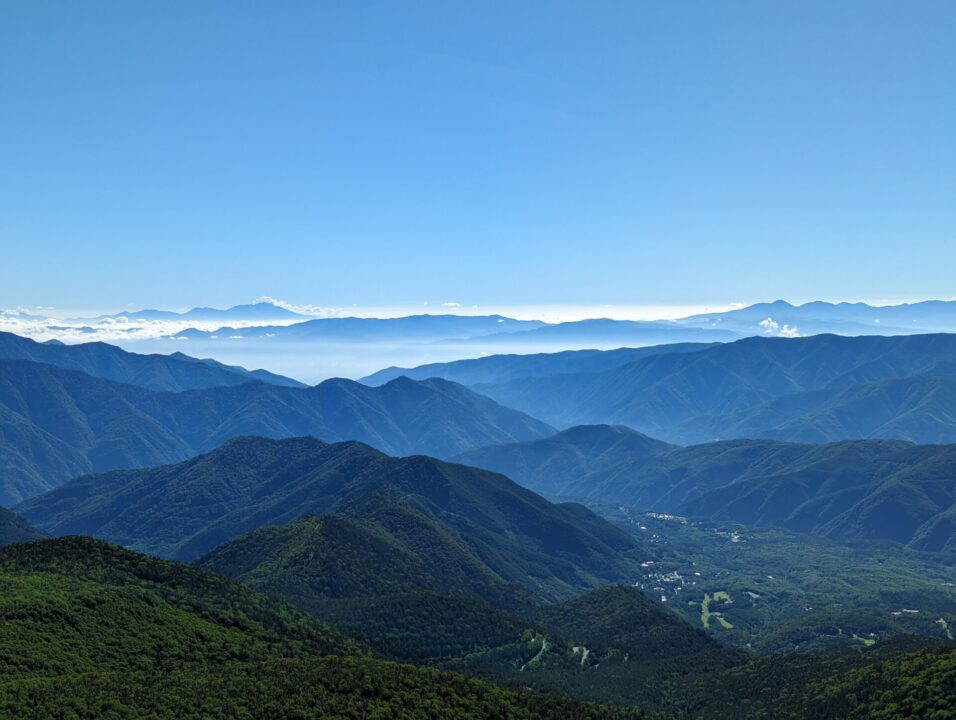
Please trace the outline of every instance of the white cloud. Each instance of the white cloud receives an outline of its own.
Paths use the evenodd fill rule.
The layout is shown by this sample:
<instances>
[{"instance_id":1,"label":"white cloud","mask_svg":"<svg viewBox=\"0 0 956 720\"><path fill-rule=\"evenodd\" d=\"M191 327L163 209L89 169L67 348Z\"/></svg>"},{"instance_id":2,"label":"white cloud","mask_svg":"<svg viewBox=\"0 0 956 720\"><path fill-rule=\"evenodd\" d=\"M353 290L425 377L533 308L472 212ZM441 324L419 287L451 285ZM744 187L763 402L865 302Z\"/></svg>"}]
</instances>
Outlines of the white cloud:
<instances>
[{"instance_id":1,"label":"white cloud","mask_svg":"<svg viewBox=\"0 0 956 720\"><path fill-rule=\"evenodd\" d=\"M443 307L452 308L460 308L461 306L462 305L458 302L449 301L441 303Z\"/></svg>"},{"instance_id":2,"label":"white cloud","mask_svg":"<svg viewBox=\"0 0 956 720\"><path fill-rule=\"evenodd\" d=\"M343 311L339 308L333 308L318 306L310 304L301 305L292 303L266 295L263 295L255 299L255 303L267 303L300 314L318 317L332 317L341 316Z\"/></svg>"},{"instance_id":3,"label":"white cloud","mask_svg":"<svg viewBox=\"0 0 956 720\"><path fill-rule=\"evenodd\" d=\"M773 335L790 338L801 336L798 329L785 324L781 327L780 323L771 317L764 319L757 324L763 329L764 334Z\"/></svg>"}]
</instances>

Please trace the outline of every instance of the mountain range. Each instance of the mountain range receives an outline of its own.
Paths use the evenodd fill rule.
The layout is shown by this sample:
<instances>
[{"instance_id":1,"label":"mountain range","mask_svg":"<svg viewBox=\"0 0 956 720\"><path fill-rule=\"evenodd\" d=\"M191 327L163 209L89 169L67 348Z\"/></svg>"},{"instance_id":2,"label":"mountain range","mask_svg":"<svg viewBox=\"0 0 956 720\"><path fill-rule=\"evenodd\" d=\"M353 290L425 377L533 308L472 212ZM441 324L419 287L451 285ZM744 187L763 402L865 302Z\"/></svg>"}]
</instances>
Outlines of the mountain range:
<instances>
[{"instance_id":1,"label":"mountain range","mask_svg":"<svg viewBox=\"0 0 956 720\"><path fill-rule=\"evenodd\" d=\"M385 339L390 336L439 339L495 337L513 332L532 332L524 338L534 343L562 339L577 341L586 337L601 345L618 340L646 344L694 340L691 336L695 330L701 339L708 335L714 341L753 336L803 336L828 333L847 335L896 335L956 331L956 301L937 300L878 306L862 303L812 301L797 306L781 299L720 312L699 314L671 320L632 321L601 318L553 323L516 320L501 316L422 315L391 319L357 318L312 318L268 302L237 306L224 310L196 308L184 313L154 310L121 313L90 319L117 318L159 320L190 320L227 323L231 319L250 321L275 319L304 321L298 331L288 331L287 325L269 328L269 332L284 333L296 338L310 336L342 339L353 337Z\"/></svg>"},{"instance_id":2,"label":"mountain range","mask_svg":"<svg viewBox=\"0 0 956 720\"><path fill-rule=\"evenodd\" d=\"M238 305L225 309L206 307L198 307L182 312L152 309L129 311L89 318L73 318L71 322L85 322L94 323L116 319L153 321L164 320L208 322L252 321L289 320L307 320L310 316L299 313L271 302L261 301L255 303Z\"/></svg>"},{"instance_id":3,"label":"mountain range","mask_svg":"<svg viewBox=\"0 0 956 720\"><path fill-rule=\"evenodd\" d=\"M302 383L264 370L249 371L240 367L224 365L212 359L199 360L180 353L143 355L125 351L116 346L100 342L69 345L53 342L42 343L10 333L0 332L0 360L24 360L53 365L64 369L81 371L91 376L160 391L178 391L237 385L255 380L288 387L306 387Z\"/></svg>"},{"instance_id":4,"label":"mountain range","mask_svg":"<svg viewBox=\"0 0 956 720\"><path fill-rule=\"evenodd\" d=\"M846 337L822 335L806 338L751 338L688 352L657 351L641 359L598 372L547 373L547 363L540 363L545 373L518 378L506 374L502 382L484 379L470 388L560 428L584 424L623 424L668 442L687 444L739 437L758 437L807 442L871 438L902 439L925 443L956 442L956 416L952 410L956 396L956 335L919 335L892 337Z\"/></svg>"},{"instance_id":5,"label":"mountain range","mask_svg":"<svg viewBox=\"0 0 956 720\"><path fill-rule=\"evenodd\" d=\"M276 342L288 341L345 342L373 343L390 341L413 342L436 342L446 340L464 340L469 338L493 336L537 329L546 326L542 321L515 320L498 315L476 316L428 314L391 318L336 317L311 319L292 325L250 327L241 329L224 327L214 331L184 330L177 335L191 340L210 339L228 335L232 332L241 332L244 339L275 338Z\"/></svg>"},{"instance_id":6,"label":"mountain range","mask_svg":"<svg viewBox=\"0 0 956 720\"><path fill-rule=\"evenodd\" d=\"M935 301L882 307L863 304L814 302L796 306L781 300L727 311L669 320L642 321L601 318L559 322L515 319L504 315L413 315L391 318L347 317L318 317L296 312L273 300L226 309L198 308L183 313L161 310L147 310L63 321L9 313L0 315L1 328L36 337L54 338L67 341L102 339L136 352L168 354L171 349L188 347L189 355L209 357L232 366L261 367L312 384L331 377L361 377L387 366L408 368L494 354L558 352L571 350L633 348L664 344L731 342L746 337L802 337L824 333L846 335L898 335L956 331L956 301Z\"/></svg>"},{"instance_id":7,"label":"mountain range","mask_svg":"<svg viewBox=\"0 0 956 720\"><path fill-rule=\"evenodd\" d=\"M179 464L80 477L49 493L20 504L17 512L38 528L55 535L90 535L158 556L194 560L224 542L268 524L288 523L305 513L321 514L335 511L375 522L393 533L398 532L384 518L398 518L401 526L416 522L425 527L421 514L441 528L413 533L424 543L426 535L458 546L459 558L452 561L467 575L505 581L541 598L556 599L599 583L628 578L641 552L636 540L579 505L554 505L500 475L423 456L393 458L358 442L325 443L312 437L287 439L237 438L211 452ZM378 494L401 501L417 512L411 512L370 496Z\"/></svg>"},{"instance_id":8,"label":"mountain range","mask_svg":"<svg viewBox=\"0 0 956 720\"><path fill-rule=\"evenodd\" d=\"M932 551L956 551L956 478L951 471L956 464L956 445L919 445L898 441L849 441L816 446L767 440L734 440L681 448L666 445L631 431L606 426L573 428L546 439L467 451L455 460L499 472L550 498L571 498L592 503L626 505L656 511L720 521L729 520L752 526L774 525L842 540L889 540Z\"/></svg>"},{"instance_id":9,"label":"mountain range","mask_svg":"<svg viewBox=\"0 0 956 720\"><path fill-rule=\"evenodd\" d=\"M336 440L358 439L397 456L416 452L445 457L475 446L546 436L553 430L549 426L453 383L434 379L421 383L402 378L375 389L352 381L331 379L313 388L293 388L260 382L179 392L160 392L101 379L76 371L28 361L0 361L0 503L9 505L49 489L81 474L179 461L214 448L231 437L252 434L274 437L314 435Z\"/></svg>"},{"instance_id":10,"label":"mountain range","mask_svg":"<svg viewBox=\"0 0 956 720\"><path fill-rule=\"evenodd\" d=\"M643 713L579 705L551 693L693 717L869 717L887 702L934 712L944 709L953 650L928 639L895 648L890 637L908 624L888 618L891 608L921 608L919 633L943 639L950 630L943 573L929 575L916 591L886 588L877 607L844 597L866 620L790 607L777 567L728 571L692 543L759 543L744 530L732 535L721 523L819 535L857 547L897 548L931 567L936 552L956 552L955 445L920 445L898 440L865 440L814 445L753 437L681 447L621 424L574 425L560 430L475 392L475 388L502 388L539 401L548 412L614 412L680 433L801 431L949 433L946 396L954 347L948 336L846 338L825 336L478 360L446 369L472 388L419 371L422 380L384 373L368 385L337 379L309 389L265 382L241 370L187 358L135 356L93 345L76 348L0 339L0 440L0 479L15 513L0 510L0 559L0 706L12 712L63 715L65 706L108 717L116 701L126 715L291 717L390 715L403 706L410 717L643 717ZM853 654L755 660L743 644L757 633L758 603L772 605L782 624L816 623L799 641L859 647ZM646 531L633 507L666 513L658 523L679 525L686 515L696 535ZM617 526L576 502L550 502L536 493L616 508ZM803 593L823 568L789 581ZM193 567L134 554L130 549L198 565ZM862 583L853 564L841 568L850 583ZM725 620L731 648L716 642Z\"/></svg>"},{"instance_id":11,"label":"mountain range","mask_svg":"<svg viewBox=\"0 0 956 720\"><path fill-rule=\"evenodd\" d=\"M513 354L501 354L449 362L428 364L413 368L389 367L362 378L360 382L374 386L380 385L401 376L419 380L437 377L470 386L485 383L495 384L537 376L600 372L638 361L652 355L667 353L692 352L712 347L714 343L675 343L637 348L621 348L613 350L572 350L555 353Z\"/></svg>"},{"instance_id":12,"label":"mountain range","mask_svg":"<svg viewBox=\"0 0 956 720\"><path fill-rule=\"evenodd\" d=\"M723 312L694 315L677 320L680 325L705 328L722 328L743 335L777 335L788 332L803 335L834 333L846 335L888 335L949 332L956 332L956 301L933 300L913 303L876 306L861 302L843 302L835 303L816 301L795 305L781 299Z\"/></svg>"}]
</instances>

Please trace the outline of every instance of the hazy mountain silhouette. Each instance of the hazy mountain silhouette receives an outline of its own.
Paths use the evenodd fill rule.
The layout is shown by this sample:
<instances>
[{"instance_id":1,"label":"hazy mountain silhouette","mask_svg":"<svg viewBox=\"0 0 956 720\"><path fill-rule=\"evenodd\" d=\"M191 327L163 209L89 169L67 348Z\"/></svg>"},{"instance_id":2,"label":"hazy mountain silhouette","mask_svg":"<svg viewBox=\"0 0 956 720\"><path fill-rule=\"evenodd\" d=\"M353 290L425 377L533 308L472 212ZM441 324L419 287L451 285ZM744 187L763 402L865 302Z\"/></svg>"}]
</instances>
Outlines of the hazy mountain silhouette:
<instances>
[{"instance_id":1,"label":"hazy mountain silhouette","mask_svg":"<svg viewBox=\"0 0 956 720\"><path fill-rule=\"evenodd\" d=\"M249 371L240 367L228 366L211 359L196 359L180 353L143 355L124 351L116 346L100 342L67 345L57 341L41 343L9 333L0 332L0 360L27 360L54 365L62 368L81 371L91 376L139 386L155 390L176 391L235 385L256 380L289 387L305 387L303 383L263 370Z\"/></svg>"},{"instance_id":2,"label":"hazy mountain silhouette","mask_svg":"<svg viewBox=\"0 0 956 720\"><path fill-rule=\"evenodd\" d=\"M0 361L0 439L3 473L0 477L0 503L11 504L56 486L79 474L181 461L199 452L209 451L231 437L254 434L276 438L313 434L335 440L358 439L397 456L420 452L446 457L475 446L547 436L554 429L528 416L500 405L459 385L440 380L417 382L403 377L376 389L348 380L329 380L313 388L282 387L260 382L175 393L154 391L95 378L80 372L28 361Z\"/></svg>"}]
</instances>

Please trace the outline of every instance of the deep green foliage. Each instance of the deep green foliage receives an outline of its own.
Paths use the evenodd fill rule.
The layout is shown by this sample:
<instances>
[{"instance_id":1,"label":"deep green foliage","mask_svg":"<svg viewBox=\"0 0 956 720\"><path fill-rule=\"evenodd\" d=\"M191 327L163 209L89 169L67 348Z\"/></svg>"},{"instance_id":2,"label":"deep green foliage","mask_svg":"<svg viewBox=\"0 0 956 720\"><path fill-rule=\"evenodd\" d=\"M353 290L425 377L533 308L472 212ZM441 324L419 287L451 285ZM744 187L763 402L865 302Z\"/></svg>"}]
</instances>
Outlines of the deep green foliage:
<instances>
[{"instance_id":1,"label":"deep green foliage","mask_svg":"<svg viewBox=\"0 0 956 720\"><path fill-rule=\"evenodd\" d=\"M681 715L707 719L743 718L758 720L894 720L906 718L925 720L950 720L956 716L956 647L951 643L943 646L902 640L898 643L867 651L835 650L811 655L791 654L766 657L727 671L695 679L688 683L686 695L679 709Z\"/></svg>"},{"instance_id":2,"label":"deep green foliage","mask_svg":"<svg viewBox=\"0 0 956 720\"><path fill-rule=\"evenodd\" d=\"M545 627L572 641L586 646L597 654L605 654L614 648L635 659L657 660L711 650L718 644L704 633L689 626L681 617L636 588L623 586L607 586L589 592L566 602L547 607L540 616Z\"/></svg>"},{"instance_id":3,"label":"deep green foliage","mask_svg":"<svg viewBox=\"0 0 956 720\"><path fill-rule=\"evenodd\" d=\"M373 598L422 591L482 599L502 608L525 608L533 605L530 595L507 583L447 529L405 503L376 493L340 510L346 515L305 516L285 526L267 526L224 544L199 560L198 565L210 568L263 590L278 593L303 605L314 599Z\"/></svg>"},{"instance_id":4,"label":"deep green foliage","mask_svg":"<svg viewBox=\"0 0 956 720\"><path fill-rule=\"evenodd\" d=\"M358 646L302 615L206 571L136 555L92 540L71 538L10 546L0 551L0 717L61 718L68 720L252 718L272 719L341 718L611 718L625 715L552 697L503 691L483 683L431 669L398 665L368 657Z\"/></svg>"},{"instance_id":5,"label":"deep green foliage","mask_svg":"<svg viewBox=\"0 0 956 720\"><path fill-rule=\"evenodd\" d=\"M534 629L519 641L446 662L444 666L484 677L501 684L557 692L619 705L637 705L671 710L684 695L682 687L688 679L722 668L731 668L747 661L747 653L723 647L669 609L632 587L610 586L591 591L571 600L543 608L538 613Z\"/></svg>"},{"instance_id":6,"label":"deep green foliage","mask_svg":"<svg viewBox=\"0 0 956 720\"><path fill-rule=\"evenodd\" d=\"M316 596L289 596L277 589L276 597L289 600L343 632L366 643L375 651L387 657L409 662L436 664L471 655L478 654L515 643L531 626L533 622L476 599L429 591L329 600Z\"/></svg>"}]
</instances>

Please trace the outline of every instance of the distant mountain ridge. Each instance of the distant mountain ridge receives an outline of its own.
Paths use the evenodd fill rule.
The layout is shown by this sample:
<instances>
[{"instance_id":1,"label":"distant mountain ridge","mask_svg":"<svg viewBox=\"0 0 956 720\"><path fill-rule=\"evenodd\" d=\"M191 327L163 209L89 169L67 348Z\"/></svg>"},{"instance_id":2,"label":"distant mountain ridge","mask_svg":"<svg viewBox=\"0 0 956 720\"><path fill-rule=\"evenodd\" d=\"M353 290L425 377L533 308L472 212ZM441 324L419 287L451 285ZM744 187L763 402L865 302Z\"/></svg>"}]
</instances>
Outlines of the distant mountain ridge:
<instances>
[{"instance_id":1,"label":"distant mountain ridge","mask_svg":"<svg viewBox=\"0 0 956 720\"><path fill-rule=\"evenodd\" d=\"M444 340L462 340L470 338L531 330L544 326L544 322L516 320L498 315L480 316L423 314L392 318L336 317L309 319L293 325L261 326L241 329L226 327L213 331L186 329L176 334L180 337L195 339L208 339L231 332L241 332L244 339L274 337L281 341L298 340L372 342L395 340L422 342L434 342Z\"/></svg>"},{"instance_id":2,"label":"distant mountain ridge","mask_svg":"<svg viewBox=\"0 0 956 720\"><path fill-rule=\"evenodd\" d=\"M102 320L123 318L129 320L167 320L215 322L227 322L231 320L254 320L258 321L308 319L310 316L299 313L271 302L261 301L256 303L239 305L224 309L205 307L198 307L182 312L152 309L133 311L125 311L108 315L103 315L92 318L74 318L73 322L97 322Z\"/></svg>"},{"instance_id":3,"label":"distant mountain ridge","mask_svg":"<svg viewBox=\"0 0 956 720\"><path fill-rule=\"evenodd\" d=\"M669 442L688 444L737 437L764 437L809 442L872 438L903 439L919 442L956 442L956 417L952 410L956 389L956 335L931 335L846 337L825 335L803 338L749 338L692 352L660 353L601 372L544 375L472 384L474 390L559 427L587 424L623 424Z\"/></svg>"},{"instance_id":4,"label":"distant mountain ridge","mask_svg":"<svg viewBox=\"0 0 956 720\"><path fill-rule=\"evenodd\" d=\"M57 342L42 343L10 333L0 332L0 360L26 360L48 364L70 370L78 370L94 377L135 385L149 389L174 392L240 384L245 382L260 381L287 387L305 387L303 383L263 370L248 371L244 368L224 365L212 359L199 360L180 353L144 355L128 352L116 346L100 342L67 345Z\"/></svg>"},{"instance_id":5,"label":"distant mountain ridge","mask_svg":"<svg viewBox=\"0 0 956 720\"><path fill-rule=\"evenodd\" d=\"M80 372L27 361L0 361L0 502L9 505L42 492L81 474L175 462L214 448L230 438L253 433L274 438L316 434L334 440L359 439L397 456L419 452L446 457L475 446L548 436L553 428L451 382L436 380L417 382L403 378L376 389L352 381L331 379L313 388L282 387L260 382L175 393L154 391L95 378Z\"/></svg>"},{"instance_id":6,"label":"distant mountain ridge","mask_svg":"<svg viewBox=\"0 0 956 720\"><path fill-rule=\"evenodd\" d=\"M437 377L470 386L483 383L496 383L543 375L599 372L640 360L653 354L684 352L693 352L713 347L714 343L676 343L636 348L622 348L614 350L572 350L555 353L493 355L485 357L424 365L413 368L389 367L363 378L359 381L369 385L380 385L402 375L417 380Z\"/></svg>"},{"instance_id":7,"label":"distant mountain ridge","mask_svg":"<svg viewBox=\"0 0 956 720\"><path fill-rule=\"evenodd\" d=\"M922 302L877 306L864 303L812 301L797 306L780 299L773 302L759 303L730 311L689 316L676 321L682 325L700 327L722 327L744 335L779 335L785 326L801 335L832 333L855 335L875 335L917 334L940 332L956 332L956 301L931 300Z\"/></svg>"}]
</instances>

